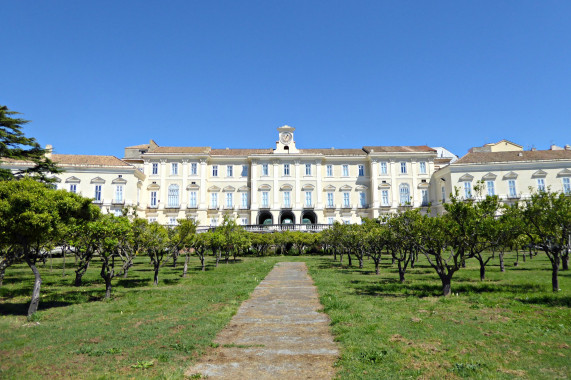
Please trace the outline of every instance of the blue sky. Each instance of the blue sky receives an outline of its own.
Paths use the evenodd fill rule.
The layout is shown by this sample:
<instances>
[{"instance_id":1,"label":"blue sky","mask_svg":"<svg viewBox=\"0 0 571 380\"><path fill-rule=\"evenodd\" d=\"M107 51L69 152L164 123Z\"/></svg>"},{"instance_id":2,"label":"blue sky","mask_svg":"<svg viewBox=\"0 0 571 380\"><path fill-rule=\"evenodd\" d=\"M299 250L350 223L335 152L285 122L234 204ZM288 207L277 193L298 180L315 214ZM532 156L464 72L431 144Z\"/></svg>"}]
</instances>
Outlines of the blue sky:
<instances>
[{"instance_id":1,"label":"blue sky","mask_svg":"<svg viewBox=\"0 0 571 380\"><path fill-rule=\"evenodd\" d=\"M443 146L462 156L471 147L506 138L524 146L545 149L552 143L563 145L571 142L571 1L237 1L111 1L5 0L1 3L3 48L1 60L0 102L33 121L24 130L43 144L53 144L57 153L110 154L121 157L125 146L147 143L152 137L161 146L211 146L217 148L265 148L275 146L277 127L287 124L295 127L298 148L358 148L365 145L418 145Z\"/></svg>"}]
</instances>

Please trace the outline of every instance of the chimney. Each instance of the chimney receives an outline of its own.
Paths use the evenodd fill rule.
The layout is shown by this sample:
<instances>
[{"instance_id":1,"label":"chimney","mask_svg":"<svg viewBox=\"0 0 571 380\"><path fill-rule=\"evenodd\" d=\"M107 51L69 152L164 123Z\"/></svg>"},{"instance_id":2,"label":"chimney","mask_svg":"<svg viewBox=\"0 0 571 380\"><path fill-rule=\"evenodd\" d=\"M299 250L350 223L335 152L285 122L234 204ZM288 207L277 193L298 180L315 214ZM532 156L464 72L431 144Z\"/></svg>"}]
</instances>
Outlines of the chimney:
<instances>
[{"instance_id":1,"label":"chimney","mask_svg":"<svg viewBox=\"0 0 571 380\"><path fill-rule=\"evenodd\" d=\"M51 144L47 144L45 148L45 157L49 159L53 158L52 157L53 146Z\"/></svg>"},{"instance_id":2,"label":"chimney","mask_svg":"<svg viewBox=\"0 0 571 380\"><path fill-rule=\"evenodd\" d=\"M567 144L566 144L564 148L566 150L571 150L571 145Z\"/></svg>"}]
</instances>

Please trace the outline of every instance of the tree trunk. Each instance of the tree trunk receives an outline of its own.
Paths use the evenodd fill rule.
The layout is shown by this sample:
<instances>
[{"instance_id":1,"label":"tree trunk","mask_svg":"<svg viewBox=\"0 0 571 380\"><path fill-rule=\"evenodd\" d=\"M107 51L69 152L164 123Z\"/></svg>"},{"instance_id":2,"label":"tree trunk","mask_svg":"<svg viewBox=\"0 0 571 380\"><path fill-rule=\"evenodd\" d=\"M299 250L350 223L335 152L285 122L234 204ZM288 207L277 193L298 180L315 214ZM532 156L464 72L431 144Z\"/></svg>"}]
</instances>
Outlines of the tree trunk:
<instances>
[{"instance_id":1,"label":"tree trunk","mask_svg":"<svg viewBox=\"0 0 571 380\"><path fill-rule=\"evenodd\" d=\"M380 274L379 267L379 260L375 260L375 274L378 275Z\"/></svg>"},{"instance_id":2,"label":"tree trunk","mask_svg":"<svg viewBox=\"0 0 571 380\"><path fill-rule=\"evenodd\" d=\"M109 277L110 276L105 276L106 292L105 298L108 299L109 299L111 295L111 291L112 287L111 280Z\"/></svg>"},{"instance_id":3,"label":"tree trunk","mask_svg":"<svg viewBox=\"0 0 571 380\"><path fill-rule=\"evenodd\" d=\"M202 271L205 271L205 257L203 256L200 257L201 263Z\"/></svg>"},{"instance_id":4,"label":"tree trunk","mask_svg":"<svg viewBox=\"0 0 571 380\"><path fill-rule=\"evenodd\" d=\"M123 275L123 278L127 278L128 277L128 273L129 267L130 266L125 267Z\"/></svg>"},{"instance_id":5,"label":"tree trunk","mask_svg":"<svg viewBox=\"0 0 571 380\"><path fill-rule=\"evenodd\" d=\"M416 259L415 258L415 254L413 253L411 253L411 258L410 262L411 268L414 268L415 263ZM405 280L401 281L402 282Z\"/></svg>"},{"instance_id":6,"label":"tree trunk","mask_svg":"<svg viewBox=\"0 0 571 380\"><path fill-rule=\"evenodd\" d=\"M451 277L447 275L443 275L441 276L440 276L442 284L443 294L443 296L449 296L451 293Z\"/></svg>"},{"instance_id":7,"label":"tree trunk","mask_svg":"<svg viewBox=\"0 0 571 380\"><path fill-rule=\"evenodd\" d=\"M1 266L0 267L0 287L4 286L3 285L3 280L5 275L5 271L7 267L3 265Z\"/></svg>"},{"instance_id":8,"label":"tree trunk","mask_svg":"<svg viewBox=\"0 0 571 380\"><path fill-rule=\"evenodd\" d=\"M220 258L219 252L217 250L216 255L216 265L214 266L218 267L219 262Z\"/></svg>"},{"instance_id":9,"label":"tree trunk","mask_svg":"<svg viewBox=\"0 0 571 380\"><path fill-rule=\"evenodd\" d=\"M395 259L393 255L392 260L391 266L392 265L396 264L395 263Z\"/></svg>"},{"instance_id":10,"label":"tree trunk","mask_svg":"<svg viewBox=\"0 0 571 380\"><path fill-rule=\"evenodd\" d=\"M40 299L40 291L42 280L39 271L36 267L34 262L29 259L25 259L28 265L34 274L35 277L33 291L31 301L28 309L28 313L27 315L29 319L33 314L37 312L38 307Z\"/></svg>"},{"instance_id":11,"label":"tree trunk","mask_svg":"<svg viewBox=\"0 0 571 380\"><path fill-rule=\"evenodd\" d=\"M483 281L485 280L485 266L481 260L480 262L480 280Z\"/></svg>"},{"instance_id":12,"label":"tree trunk","mask_svg":"<svg viewBox=\"0 0 571 380\"><path fill-rule=\"evenodd\" d=\"M352 266L352 260L350 252L347 252L348 261L348 265L351 266Z\"/></svg>"},{"instance_id":13,"label":"tree trunk","mask_svg":"<svg viewBox=\"0 0 571 380\"><path fill-rule=\"evenodd\" d=\"M177 261L178 259L178 255L174 255L173 258L173 268L176 268Z\"/></svg>"},{"instance_id":14,"label":"tree trunk","mask_svg":"<svg viewBox=\"0 0 571 380\"><path fill-rule=\"evenodd\" d=\"M185 258L185 261L183 269L183 274L182 276L183 278L186 277L188 268L189 259L189 255L188 252Z\"/></svg>"},{"instance_id":15,"label":"tree trunk","mask_svg":"<svg viewBox=\"0 0 571 380\"><path fill-rule=\"evenodd\" d=\"M158 286L158 279L159 269L159 265L155 265L154 268L154 285L157 286Z\"/></svg>"},{"instance_id":16,"label":"tree trunk","mask_svg":"<svg viewBox=\"0 0 571 380\"><path fill-rule=\"evenodd\" d=\"M405 281L405 271L400 268L399 269L399 279L400 283L404 283Z\"/></svg>"},{"instance_id":17,"label":"tree trunk","mask_svg":"<svg viewBox=\"0 0 571 380\"><path fill-rule=\"evenodd\" d=\"M569 253L568 253L562 256L562 270L568 270L569 268Z\"/></svg>"},{"instance_id":18,"label":"tree trunk","mask_svg":"<svg viewBox=\"0 0 571 380\"><path fill-rule=\"evenodd\" d=\"M62 268L62 277L65 277L66 274L65 273L66 255L65 252L66 252L65 248L62 248L63 265Z\"/></svg>"},{"instance_id":19,"label":"tree trunk","mask_svg":"<svg viewBox=\"0 0 571 380\"><path fill-rule=\"evenodd\" d=\"M337 259L337 253L335 249L333 251L333 261L336 261Z\"/></svg>"},{"instance_id":20,"label":"tree trunk","mask_svg":"<svg viewBox=\"0 0 571 380\"><path fill-rule=\"evenodd\" d=\"M504 259L504 252L502 251L500 251L499 256L500 264L500 268L501 272L505 272Z\"/></svg>"},{"instance_id":21,"label":"tree trunk","mask_svg":"<svg viewBox=\"0 0 571 380\"><path fill-rule=\"evenodd\" d=\"M361 256L358 257L359 264L359 268L362 269L363 267L363 257Z\"/></svg>"}]
</instances>

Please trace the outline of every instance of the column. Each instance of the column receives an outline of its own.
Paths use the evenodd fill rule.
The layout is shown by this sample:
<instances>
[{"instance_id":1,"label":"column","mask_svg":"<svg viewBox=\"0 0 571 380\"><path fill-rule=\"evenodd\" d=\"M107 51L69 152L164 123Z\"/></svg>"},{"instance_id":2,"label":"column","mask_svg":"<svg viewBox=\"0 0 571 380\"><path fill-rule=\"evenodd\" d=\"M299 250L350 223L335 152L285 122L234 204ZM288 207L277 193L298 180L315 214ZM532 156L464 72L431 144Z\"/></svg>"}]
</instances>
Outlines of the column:
<instances>
[{"instance_id":1,"label":"column","mask_svg":"<svg viewBox=\"0 0 571 380\"><path fill-rule=\"evenodd\" d=\"M418 189L418 182L417 163L414 159L410 159L411 167L412 184L411 187L411 203L413 207L420 207L422 199L423 198L419 195L420 193Z\"/></svg>"},{"instance_id":2,"label":"column","mask_svg":"<svg viewBox=\"0 0 571 380\"><path fill-rule=\"evenodd\" d=\"M188 165L189 160L187 159L183 159L182 162L182 166L181 170L182 176L182 187L180 193L180 202L181 210L185 208L188 202L189 198L188 192L187 190L188 180L188 176L189 172Z\"/></svg>"},{"instance_id":3,"label":"column","mask_svg":"<svg viewBox=\"0 0 571 380\"><path fill-rule=\"evenodd\" d=\"M272 161L273 167L273 198L272 209L274 210L278 210L279 208L279 186L278 177L280 172L279 171L279 161L277 160Z\"/></svg>"},{"instance_id":4,"label":"column","mask_svg":"<svg viewBox=\"0 0 571 380\"><path fill-rule=\"evenodd\" d=\"M295 198L293 205L294 204L295 205L295 209L301 209L303 204L304 198L302 195L301 187L300 166L300 161L296 159L295 164L295 168L294 172L295 178L295 186L292 192L292 194ZM301 219L300 221L297 223L301 223ZM297 219L297 214L296 217Z\"/></svg>"},{"instance_id":5,"label":"column","mask_svg":"<svg viewBox=\"0 0 571 380\"><path fill-rule=\"evenodd\" d=\"M321 178L322 174L321 169L321 161L319 160L317 161L316 162L316 198L317 202L316 205L316 209L320 209L321 210L323 209L322 198L323 192Z\"/></svg>"},{"instance_id":6,"label":"column","mask_svg":"<svg viewBox=\"0 0 571 380\"><path fill-rule=\"evenodd\" d=\"M378 159L374 159L370 161L370 177L371 175L370 186L371 190L370 194L371 198L370 205L373 209L373 213L372 214L373 218L378 217L380 204L379 200L378 179Z\"/></svg>"},{"instance_id":7,"label":"column","mask_svg":"<svg viewBox=\"0 0 571 380\"><path fill-rule=\"evenodd\" d=\"M391 189L390 187L391 195L391 200L392 208L398 207L400 200L399 195L399 191L397 181L397 169L400 174L400 168L397 162L396 164L393 158L388 163L389 168L391 177Z\"/></svg>"},{"instance_id":8,"label":"column","mask_svg":"<svg viewBox=\"0 0 571 380\"><path fill-rule=\"evenodd\" d=\"M158 206L159 209L164 209L166 204L167 204L167 191L166 176L168 175L166 161L165 159L161 159L160 162L159 174L160 176L160 182L159 201L160 202Z\"/></svg>"},{"instance_id":9,"label":"column","mask_svg":"<svg viewBox=\"0 0 571 380\"><path fill-rule=\"evenodd\" d=\"M199 209L206 210L208 202L207 195L207 163L206 159L201 159L200 162L200 190Z\"/></svg>"}]
</instances>

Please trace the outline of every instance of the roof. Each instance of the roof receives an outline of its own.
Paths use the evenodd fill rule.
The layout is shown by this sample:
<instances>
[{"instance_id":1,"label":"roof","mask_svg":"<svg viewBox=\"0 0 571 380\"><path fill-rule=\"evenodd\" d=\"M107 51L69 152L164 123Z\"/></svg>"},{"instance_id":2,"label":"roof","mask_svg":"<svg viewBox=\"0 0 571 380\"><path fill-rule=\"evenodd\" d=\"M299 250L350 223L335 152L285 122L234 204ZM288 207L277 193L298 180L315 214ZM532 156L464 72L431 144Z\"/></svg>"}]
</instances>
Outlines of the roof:
<instances>
[{"instance_id":1,"label":"roof","mask_svg":"<svg viewBox=\"0 0 571 380\"><path fill-rule=\"evenodd\" d=\"M300 149L299 152L303 154L319 154L331 156L338 155L367 155L362 149L340 149L330 148L328 149Z\"/></svg>"},{"instance_id":2,"label":"roof","mask_svg":"<svg viewBox=\"0 0 571 380\"><path fill-rule=\"evenodd\" d=\"M571 150L539 150L535 151L519 151L497 152L470 152L451 165L481 163L504 162L516 162L544 160L559 160L557 159L571 160Z\"/></svg>"},{"instance_id":3,"label":"roof","mask_svg":"<svg viewBox=\"0 0 571 380\"><path fill-rule=\"evenodd\" d=\"M136 145L127 147L124 149L147 149L151 146L148 144L139 144L141 145Z\"/></svg>"},{"instance_id":4,"label":"roof","mask_svg":"<svg viewBox=\"0 0 571 380\"><path fill-rule=\"evenodd\" d=\"M436 153L436 150L426 145L420 146L364 146L362 149L368 153L374 152L375 153L401 153L399 152L408 153L424 153L422 152Z\"/></svg>"},{"instance_id":5,"label":"roof","mask_svg":"<svg viewBox=\"0 0 571 380\"><path fill-rule=\"evenodd\" d=\"M271 149L213 149L209 152L211 156L246 156L254 154L270 154L274 151Z\"/></svg>"},{"instance_id":6,"label":"roof","mask_svg":"<svg viewBox=\"0 0 571 380\"><path fill-rule=\"evenodd\" d=\"M149 153L177 153L198 154L207 154L211 151L211 147L157 147Z\"/></svg>"},{"instance_id":7,"label":"roof","mask_svg":"<svg viewBox=\"0 0 571 380\"><path fill-rule=\"evenodd\" d=\"M94 155L84 155L62 154L52 154L51 160L60 165L83 165L106 166L132 166L125 162L114 156Z\"/></svg>"}]
</instances>

